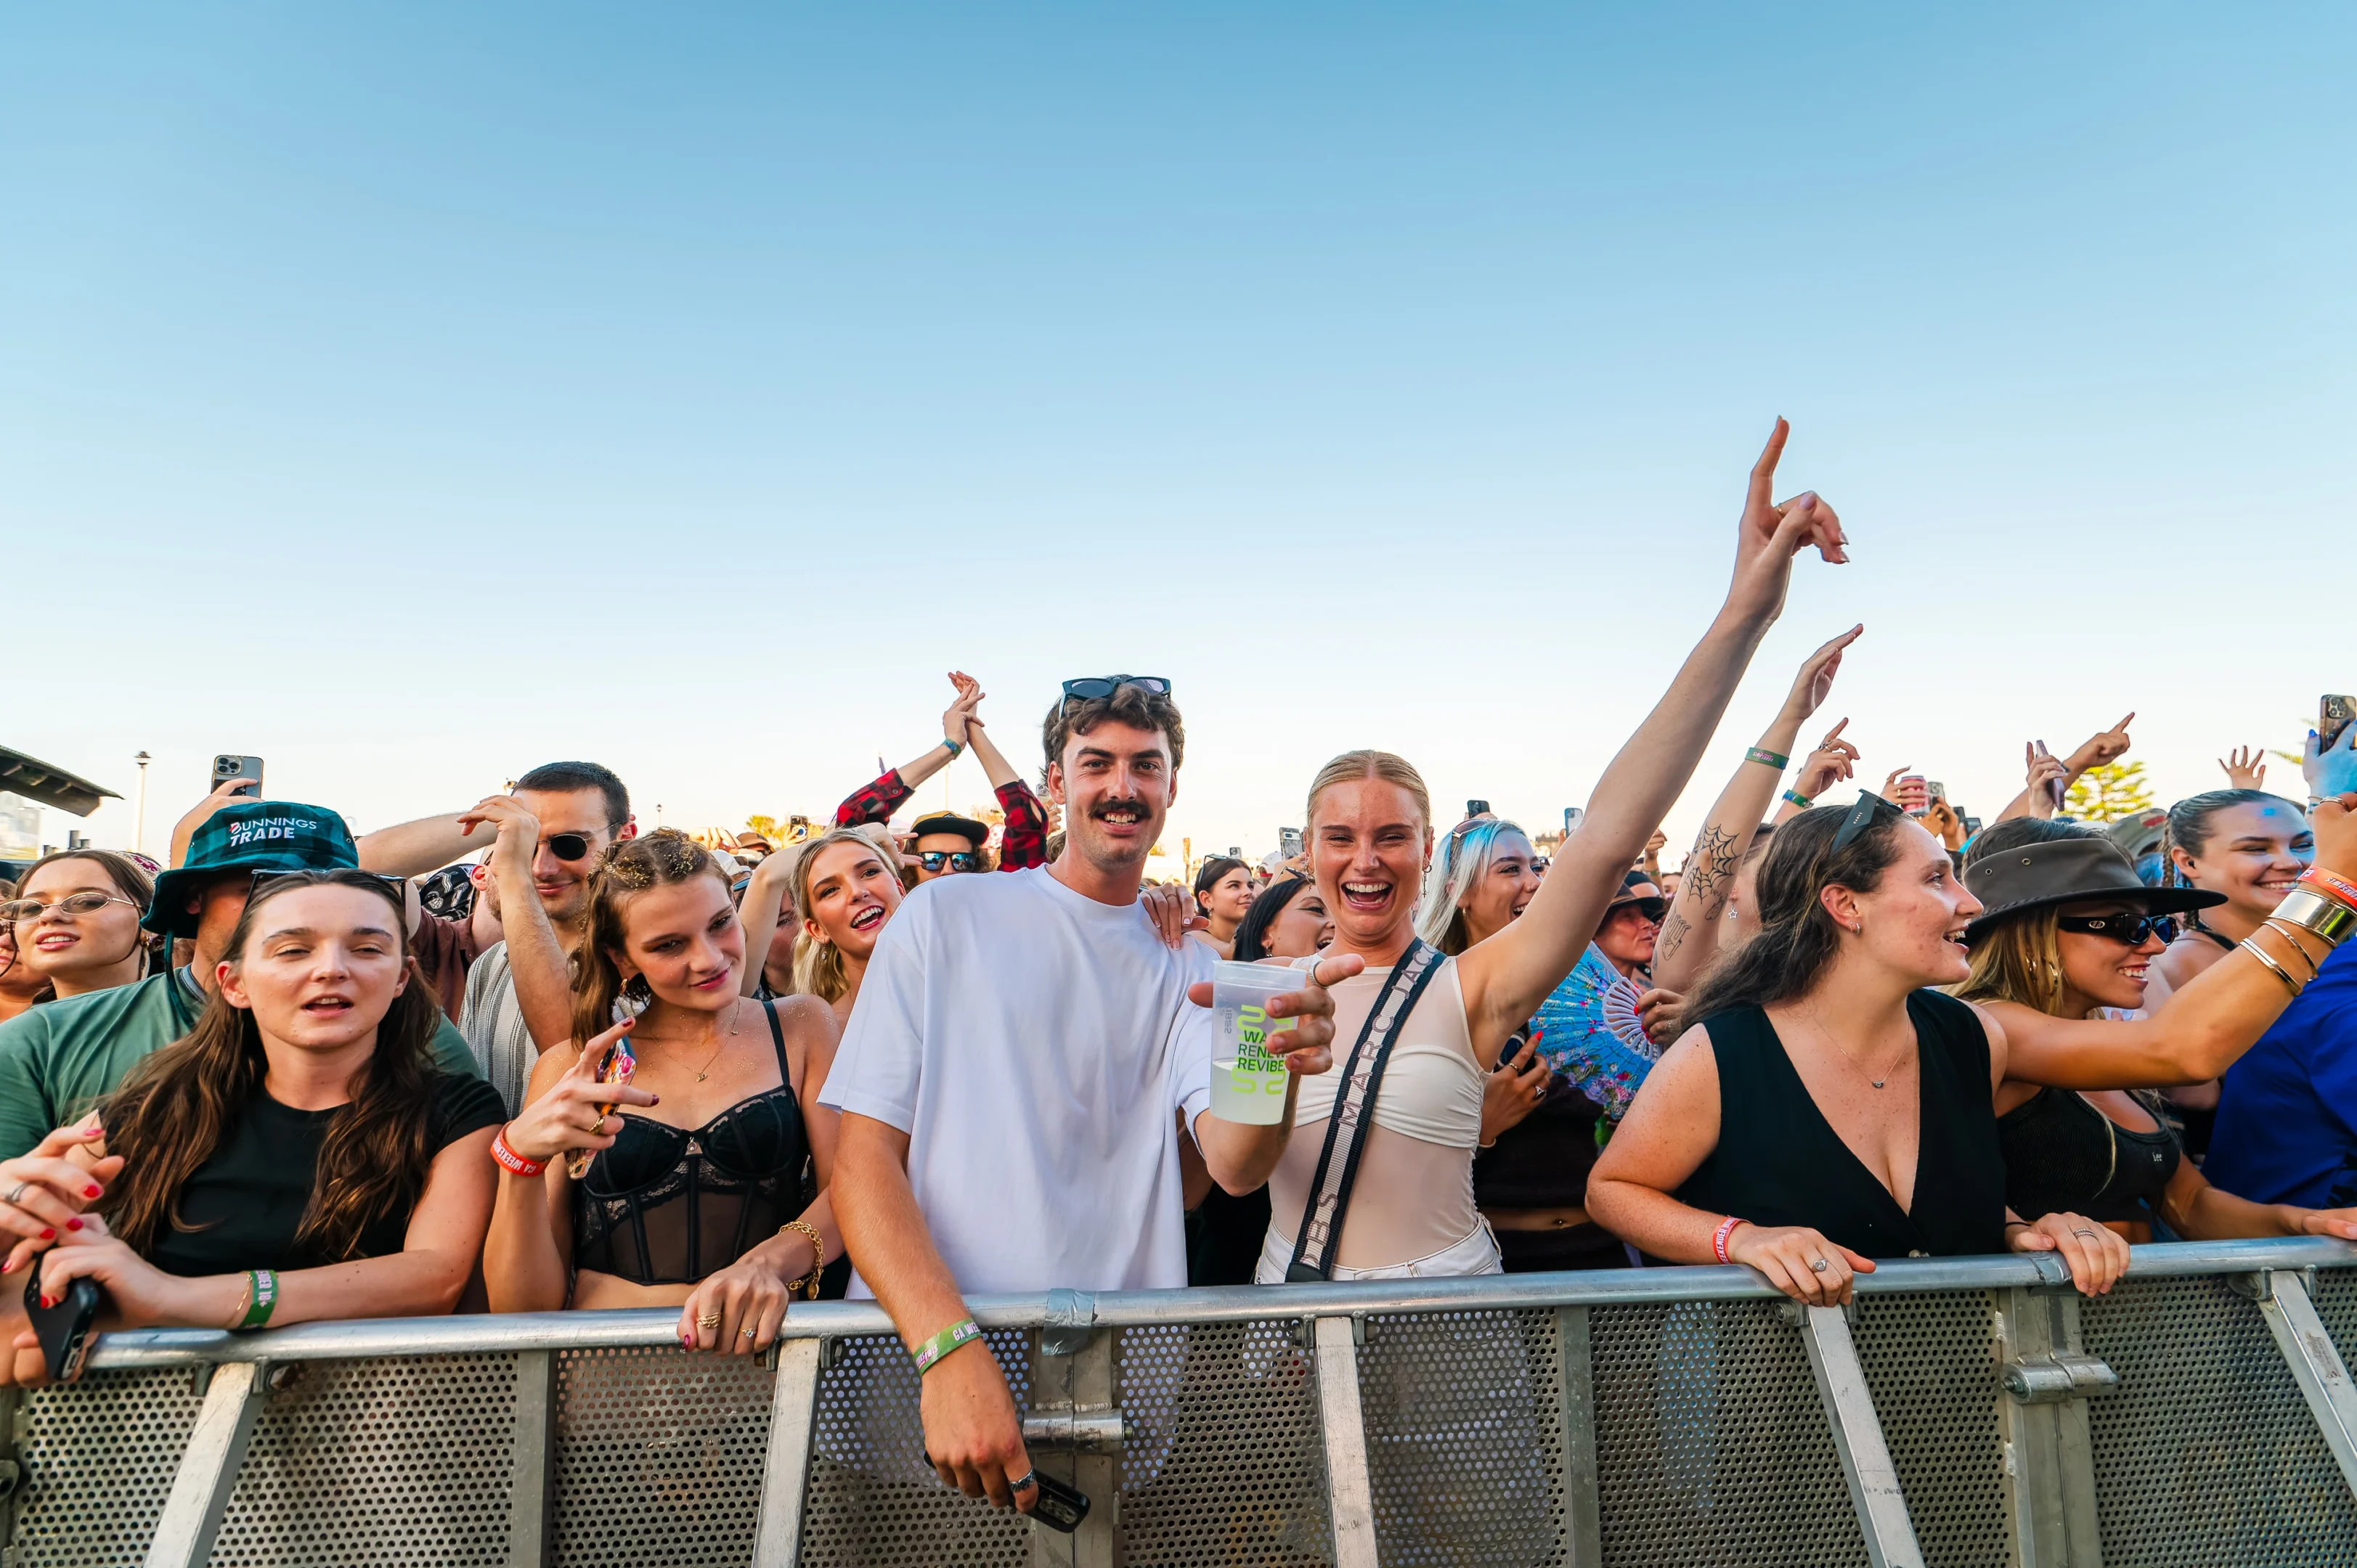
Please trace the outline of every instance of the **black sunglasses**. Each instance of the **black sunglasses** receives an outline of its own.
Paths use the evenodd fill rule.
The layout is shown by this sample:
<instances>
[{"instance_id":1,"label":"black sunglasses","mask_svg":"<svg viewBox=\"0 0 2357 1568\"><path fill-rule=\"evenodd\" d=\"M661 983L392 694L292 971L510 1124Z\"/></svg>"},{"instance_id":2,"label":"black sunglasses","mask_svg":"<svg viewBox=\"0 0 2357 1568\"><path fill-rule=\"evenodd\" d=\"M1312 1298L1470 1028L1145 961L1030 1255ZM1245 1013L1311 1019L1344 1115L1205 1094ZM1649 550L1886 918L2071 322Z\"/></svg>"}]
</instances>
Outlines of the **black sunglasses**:
<instances>
[{"instance_id":1,"label":"black sunglasses","mask_svg":"<svg viewBox=\"0 0 2357 1568\"><path fill-rule=\"evenodd\" d=\"M1872 825L1880 811L1896 815L1904 815L1902 808L1872 791L1863 791L1846 817L1832 843L1832 852L1838 853Z\"/></svg>"},{"instance_id":2,"label":"black sunglasses","mask_svg":"<svg viewBox=\"0 0 2357 1568\"><path fill-rule=\"evenodd\" d=\"M333 868L339 877L365 876L386 886L397 901L404 900L408 878L370 873L355 868ZM249 891L249 898L259 896L267 885L286 877L304 875L307 873L281 870L257 870L253 873Z\"/></svg>"},{"instance_id":3,"label":"black sunglasses","mask_svg":"<svg viewBox=\"0 0 2357 1568\"><path fill-rule=\"evenodd\" d=\"M1086 678L1064 681L1060 686L1065 699L1096 700L1110 697L1122 684L1135 684L1153 694L1168 696L1171 690L1171 682L1162 677L1135 676L1125 673L1103 678Z\"/></svg>"},{"instance_id":4,"label":"black sunglasses","mask_svg":"<svg viewBox=\"0 0 2357 1568\"><path fill-rule=\"evenodd\" d=\"M592 841L588 835L570 832L561 832L547 835L540 842L556 859L566 862L577 862L590 854Z\"/></svg>"},{"instance_id":5,"label":"black sunglasses","mask_svg":"<svg viewBox=\"0 0 2357 1568\"><path fill-rule=\"evenodd\" d=\"M2176 922L2171 917L2141 915L2123 912L2105 916L2057 916L2058 929L2103 937L2132 948L2141 945L2150 935L2158 935L2164 942L2173 941L2177 933Z\"/></svg>"},{"instance_id":6,"label":"black sunglasses","mask_svg":"<svg viewBox=\"0 0 2357 1568\"><path fill-rule=\"evenodd\" d=\"M978 869L981 856L975 852L951 852L931 851L919 853L917 857L924 872L939 874L945 866L954 872L971 872Z\"/></svg>"}]
</instances>

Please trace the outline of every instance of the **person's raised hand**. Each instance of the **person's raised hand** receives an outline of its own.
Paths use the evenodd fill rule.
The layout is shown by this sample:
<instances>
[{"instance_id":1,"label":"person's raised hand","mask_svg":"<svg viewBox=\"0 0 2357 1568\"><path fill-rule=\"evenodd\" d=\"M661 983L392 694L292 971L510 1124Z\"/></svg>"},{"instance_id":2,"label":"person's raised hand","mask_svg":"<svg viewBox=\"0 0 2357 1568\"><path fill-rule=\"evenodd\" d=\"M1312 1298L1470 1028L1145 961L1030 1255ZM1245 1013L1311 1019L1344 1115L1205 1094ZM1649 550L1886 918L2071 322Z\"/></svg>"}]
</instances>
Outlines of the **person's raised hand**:
<instances>
[{"instance_id":1,"label":"person's raised hand","mask_svg":"<svg viewBox=\"0 0 2357 1568\"><path fill-rule=\"evenodd\" d=\"M2322 796L2309 811L2309 821L2315 842L2313 865L2345 879L2357 882L2357 786L2344 792Z\"/></svg>"},{"instance_id":2,"label":"person's raised hand","mask_svg":"<svg viewBox=\"0 0 2357 1568\"><path fill-rule=\"evenodd\" d=\"M241 778L227 780L218 785L178 820L171 835L171 865L176 867L182 864L187 849L196 832L216 813L229 805L253 802L260 799L258 779Z\"/></svg>"},{"instance_id":3,"label":"person's raised hand","mask_svg":"<svg viewBox=\"0 0 2357 1568\"><path fill-rule=\"evenodd\" d=\"M1502 1132L1521 1123L1544 1101L1553 1074L1552 1066L1537 1048L1534 1040L1511 1062L1502 1061L1485 1079L1478 1141L1484 1146L1493 1143Z\"/></svg>"},{"instance_id":4,"label":"person's raised hand","mask_svg":"<svg viewBox=\"0 0 2357 1568\"><path fill-rule=\"evenodd\" d=\"M1901 764L1888 774L1880 790L1881 798L1897 803L1898 785L1900 780L1910 771L1912 764Z\"/></svg>"},{"instance_id":5,"label":"person's raised hand","mask_svg":"<svg viewBox=\"0 0 2357 1568\"><path fill-rule=\"evenodd\" d=\"M2007 1224L2008 1244L2013 1251L2024 1252L2051 1251L2059 1253L2070 1270L2073 1284L2085 1295L2107 1294L2128 1267L2130 1257L2129 1244L2117 1233L2086 1217L2060 1211L2044 1216L2028 1226Z\"/></svg>"},{"instance_id":6,"label":"person's raised hand","mask_svg":"<svg viewBox=\"0 0 2357 1568\"><path fill-rule=\"evenodd\" d=\"M2265 753L2258 748L2245 746L2237 748L2227 757L2218 759L2219 765L2229 779L2231 789L2257 790L2263 789L2266 772Z\"/></svg>"},{"instance_id":7,"label":"person's raised hand","mask_svg":"<svg viewBox=\"0 0 2357 1568\"><path fill-rule=\"evenodd\" d=\"M477 828L488 823L495 830L495 847L504 847L527 872L537 854L541 823L531 809L513 795L497 794L486 797L458 817L461 836L471 837Z\"/></svg>"},{"instance_id":8,"label":"person's raised hand","mask_svg":"<svg viewBox=\"0 0 2357 1568\"><path fill-rule=\"evenodd\" d=\"M986 1339L977 1337L943 1356L920 1378L920 1411L926 1457L944 1483L973 1498L987 1498L995 1505L1028 1513L1037 1499L1036 1482L1016 1491L1013 1482L1030 1479L1032 1468L1006 1380Z\"/></svg>"},{"instance_id":9,"label":"person's raised hand","mask_svg":"<svg viewBox=\"0 0 2357 1568\"><path fill-rule=\"evenodd\" d=\"M952 703L942 714L942 733L945 739L954 741L963 746L968 743L966 725L974 720L976 708L985 696L974 678L959 671L951 671L950 676L956 693Z\"/></svg>"},{"instance_id":10,"label":"person's raised hand","mask_svg":"<svg viewBox=\"0 0 2357 1568\"><path fill-rule=\"evenodd\" d=\"M1803 548L1814 544L1823 560L1839 564L1847 561L1845 534L1834 509L1813 492L1804 492L1781 504L1772 499L1776 470L1789 435L1789 423L1780 417L1752 471L1739 527L1737 558L1727 607L1744 618L1770 622L1781 610L1793 557Z\"/></svg>"},{"instance_id":11,"label":"person's raised hand","mask_svg":"<svg viewBox=\"0 0 2357 1568\"><path fill-rule=\"evenodd\" d=\"M2065 763L2070 776L2074 779L2093 768L2110 764L2127 752L2132 745L2126 727L2136 718L2133 711L2113 726L2092 736L2072 754Z\"/></svg>"},{"instance_id":12,"label":"person's raised hand","mask_svg":"<svg viewBox=\"0 0 2357 1568\"><path fill-rule=\"evenodd\" d=\"M1805 1305L1839 1306L1852 1299L1854 1275L1876 1271L1873 1261L1830 1241L1820 1232L1809 1227L1762 1227L1746 1223L1737 1227L1725 1246L1729 1261L1758 1271L1773 1287Z\"/></svg>"},{"instance_id":13,"label":"person's raised hand","mask_svg":"<svg viewBox=\"0 0 2357 1568\"><path fill-rule=\"evenodd\" d=\"M38 1253L88 1226L85 1212L124 1166L122 1155L103 1156L86 1165L70 1157L75 1151L103 1144L103 1132L93 1122L49 1132L27 1155L0 1162L0 1236L13 1240L5 1261L0 1261L0 1274L13 1275Z\"/></svg>"},{"instance_id":14,"label":"person's raised hand","mask_svg":"<svg viewBox=\"0 0 2357 1568\"><path fill-rule=\"evenodd\" d=\"M1961 819L1948 801L1942 799L1931 799L1921 821L1925 828L1942 840L1943 843L1953 851L1961 847L1963 826Z\"/></svg>"},{"instance_id":15,"label":"person's raised hand","mask_svg":"<svg viewBox=\"0 0 2357 1568\"><path fill-rule=\"evenodd\" d=\"M2025 746L2026 768L2025 782L2031 804L2031 815L2042 820L2050 818L2062 803L2070 774L2068 765L2050 754L2042 742L2033 741Z\"/></svg>"},{"instance_id":16,"label":"person's raised hand","mask_svg":"<svg viewBox=\"0 0 2357 1568\"><path fill-rule=\"evenodd\" d=\"M1201 917L1191 895L1185 888L1157 885L1140 889L1139 907L1163 943L1174 950L1181 949L1190 930L1206 929L1209 923Z\"/></svg>"},{"instance_id":17,"label":"person's raised hand","mask_svg":"<svg viewBox=\"0 0 2357 1568\"><path fill-rule=\"evenodd\" d=\"M597 1075L608 1049L635 1026L636 1018L622 1020L593 1038L548 1090L530 1102L505 1128L508 1147L521 1157L544 1165L572 1151L599 1152L611 1146L619 1136L620 1107L649 1107L660 1103L658 1095L626 1083L600 1081Z\"/></svg>"},{"instance_id":18,"label":"person's raised hand","mask_svg":"<svg viewBox=\"0 0 2357 1568\"><path fill-rule=\"evenodd\" d=\"M1835 724L1803 761L1794 779L1794 792L1813 800L1835 783L1852 778L1860 754L1858 748L1842 736L1847 722L1846 716Z\"/></svg>"},{"instance_id":19,"label":"person's raised hand","mask_svg":"<svg viewBox=\"0 0 2357 1568\"><path fill-rule=\"evenodd\" d=\"M1784 704L1784 714L1798 722L1813 716L1829 694L1839 668L1845 650L1864 633L1862 623L1820 646L1800 667Z\"/></svg>"},{"instance_id":20,"label":"person's raised hand","mask_svg":"<svg viewBox=\"0 0 2357 1568\"><path fill-rule=\"evenodd\" d=\"M1364 960L1355 953L1319 958L1308 974L1309 983L1302 990L1272 997L1264 1005L1270 1018L1297 1018L1296 1027L1271 1035L1263 1047L1272 1055L1281 1056L1289 1070L1305 1077L1320 1074L1330 1069L1334 1004L1329 987L1364 971ZM1212 1004L1213 988L1211 982L1195 982L1189 988L1189 1001L1208 1008Z\"/></svg>"},{"instance_id":21,"label":"person's raised hand","mask_svg":"<svg viewBox=\"0 0 2357 1568\"><path fill-rule=\"evenodd\" d=\"M2357 793L2357 722L2345 725L2330 748L2321 748L2319 733L2310 730L2303 747L2303 774L2312 797L2326 798Z\"/></svg>"}]
</instances>

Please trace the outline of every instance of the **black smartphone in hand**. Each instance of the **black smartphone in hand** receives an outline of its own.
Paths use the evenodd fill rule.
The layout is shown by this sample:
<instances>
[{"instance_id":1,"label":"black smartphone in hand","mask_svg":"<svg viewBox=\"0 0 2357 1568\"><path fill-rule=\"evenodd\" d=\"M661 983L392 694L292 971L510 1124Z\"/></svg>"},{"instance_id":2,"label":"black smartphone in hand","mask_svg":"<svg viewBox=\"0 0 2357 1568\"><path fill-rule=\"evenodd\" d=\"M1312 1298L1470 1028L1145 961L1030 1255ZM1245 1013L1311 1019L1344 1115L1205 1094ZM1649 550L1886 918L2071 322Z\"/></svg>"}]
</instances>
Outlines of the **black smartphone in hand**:
<instances>
[{"instance_id":1,"label":"black smartphone in hand","mask_svg":"<svg viewBox=\"0 0 2357 1568\"><path fill-rule=\"evenodd\" d=\"M23 1301L52 1382L70 1381L79 1375L89 1335L103 1300L103 1292L94 1281L78 1277L67 1285L63 1296L55 1306L41 1306L39 1259L35 1258Z\"/></svg>"},{"instance_id":2,"label":"black smartphone in hand","mask_svg":"<svg viewBox=\"0 0 2357 1568\"><path fill-rule=\"evenodd\" d=\"M1030 1478L1039 1490L1029 1517L1064 1534L1075 1531L1090 1511L1091 1502L1087 1496L1050 1477L1035 1472Z\"/></svg>"}]
</instances>

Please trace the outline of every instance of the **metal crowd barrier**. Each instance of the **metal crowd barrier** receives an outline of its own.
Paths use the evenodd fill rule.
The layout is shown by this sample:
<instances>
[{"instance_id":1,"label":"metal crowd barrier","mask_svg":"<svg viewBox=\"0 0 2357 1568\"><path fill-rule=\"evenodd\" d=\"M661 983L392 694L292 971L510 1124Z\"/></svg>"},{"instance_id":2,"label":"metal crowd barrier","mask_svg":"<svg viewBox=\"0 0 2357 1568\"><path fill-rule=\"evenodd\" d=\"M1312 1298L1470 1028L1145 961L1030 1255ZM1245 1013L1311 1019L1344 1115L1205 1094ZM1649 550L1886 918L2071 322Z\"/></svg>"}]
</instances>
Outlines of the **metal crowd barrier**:
<instances>
[{"instance_id":1,"label":"metal crowd barrier","mask_svg":"<svg viewBox=\"0 0 2357 1568\"><path fill-rule=\"evenodd\" d=\"M1094 1500L1080 1531L1062 1536L941 1487L922 1461L914 1374L873 1304L798 1305L768 1361L683 1355L663 1311L323 1323L249 1336L163 1329L105 1336L81 1385L0 1397L5 1568L76 1564L2266 1564L2357 1561L2357 1405L2340 1349L2357 1330L2357 1247L2315 1240L2144 1247L2113 1294L2083 1303L2051 1258L1979 1258L1885 1264L1849 1309L1796 1309L1735 1268L989 1299L974 1305L1015 1389L1036 1460Z\"/></svg>"}]
</instances>

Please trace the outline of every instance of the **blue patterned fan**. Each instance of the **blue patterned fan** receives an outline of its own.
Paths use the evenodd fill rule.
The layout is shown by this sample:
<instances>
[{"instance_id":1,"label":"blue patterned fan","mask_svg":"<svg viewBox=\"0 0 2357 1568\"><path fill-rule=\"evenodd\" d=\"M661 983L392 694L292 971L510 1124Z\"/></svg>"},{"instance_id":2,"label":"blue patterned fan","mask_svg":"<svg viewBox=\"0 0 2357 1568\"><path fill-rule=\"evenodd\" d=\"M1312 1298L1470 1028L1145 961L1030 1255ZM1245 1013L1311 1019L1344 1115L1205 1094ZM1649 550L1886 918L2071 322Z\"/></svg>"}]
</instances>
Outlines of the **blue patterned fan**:
<instances>
[{"instance_id":1,"label":"blue patterned fan","mask_svg":"<svg viewBox=\"0 0 2357 1568\"><path fill-rule=\"evenodd\" d=\"M1645 1034L1635 1009L1641 988L1617 972L1592 942L1576 967L1540 1006L1531 1024L1535 1044L1543 1056L1617 1122L1625 1112L1659 1052Z\"/></svg>"}]
</instances>

